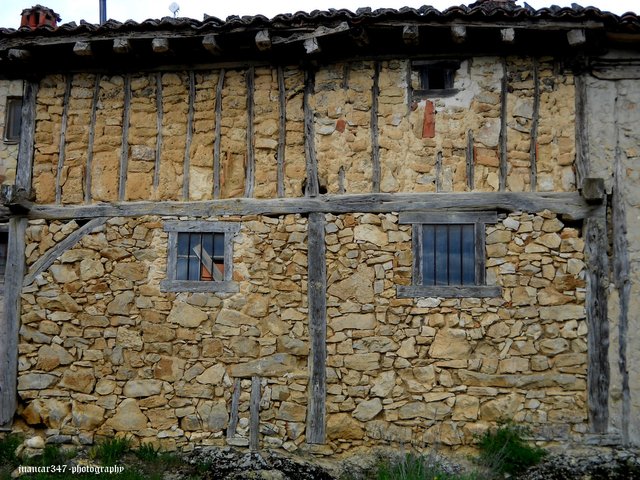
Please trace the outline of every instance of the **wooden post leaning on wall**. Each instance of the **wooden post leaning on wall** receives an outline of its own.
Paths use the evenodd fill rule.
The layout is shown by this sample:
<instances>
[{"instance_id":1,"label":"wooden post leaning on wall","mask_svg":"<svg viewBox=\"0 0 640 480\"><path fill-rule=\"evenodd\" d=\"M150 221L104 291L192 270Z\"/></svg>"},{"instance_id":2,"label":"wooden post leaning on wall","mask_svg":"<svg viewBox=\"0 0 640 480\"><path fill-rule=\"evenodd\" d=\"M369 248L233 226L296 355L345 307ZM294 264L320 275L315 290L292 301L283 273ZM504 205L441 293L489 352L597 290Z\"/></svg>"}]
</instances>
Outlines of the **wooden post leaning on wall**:
<instances>
[{"instance_id":1,"label":"wooden post leaning on wall","mask_svg":"<svg viewBox=\"0 0 640 480\"><path fill-rule=\"evenodd\" d=\"M31 190L33 167L34 145L36 110L36 103L39 86L38 81L27 81L24 88L21 127L16 176L16 189L20 192L24 192L28 198Z\"/></svg>"},{"instance_id":2,"label":"wooden post leaning on wall","mask_svg":"<svg viewBox=\"0 0 640 480\"><path fill-rule=\"evenodd\" d=\"M156 121L156 127L157 131L156 144L155 160L153 184L154 192L159 188L160 174L161 156L163 141L163 97L162 74L161 72L156 72L156 110L157 114Z\"/></svg>"},{"instance_id":3,"label":"wooden post leaning on wall","mask_svg":"<svg viewBox=\"0 0 640 480\"><path fill-rule=\"evenodd\" d=\"M84 190L84 199L85 203L90 203L92 197L91 193L92 183L92 166L95 130L97 111L97 106L99 97L101 76L98 72L95 79L94 89L91 107L90 125L85 175Z\"/></svg>"},{"instance_id":4,"label":"wooden post leaning on wall","mask_svg":"<svg viewBox=\"0 0 640 480\"><path fill-rule=\"evenodd\" d=\"M213 169L214 173L213 198L217 200L220 196L221 184L221 166L220 162L221 148L221 133L222 111L222 93L224 85L225 69L220 69L218 81L216 89L215 106L214 146L213 159L214 164Z\"/></svg>"},{"instance_id":5,"label":"wooden post leaning on wall","mask_svg":"<svg viewBox=\"0 0 640 480\"><path fill-rule=\"evenodd\" d=\"M325 414L326 394L326 330L327 326L326 313L326 287L325 228L325 217L323 213L310 213L308 229L308 292L310 349L309 360L309 402L307 412L306 435L307 443L314 444L323 444L326 440Z\"/></svg>"},{"instance_id":6,"label":"wooden post leaning on wall","mask_svg":"<svg viewBox=\"0 0 640 480\"><path fill-rule=\"evenodd\" d=\"M21 310L21 295L25 264L25 236L27 219L19 217L10 218L8 240L4 300L4 317L0 327L0 428L7 428L11 426L17 403L18 348Z\"/></svg>"},{"instance_id":7,"label":"wooden post leaning on wall","mask_svg":"<svg viewBox=\"0 0 640 480\"><path fill-rule=\"evenodd\" d=\"M530 133L531 137L530 146L530 191L536 191L537 187L537 175L538 131L539 121L540 99L539 70L539 63L537 58L533 58L533 75L534 89L533 110L531 124L531 129Z\"/></svg>"},{"instance_id":8,"label":"wooden post leaning on wall","mask_svg":"<svg viewBox=\"0 0 640 480\"><path fill-rule=\"evenodd\" d=\"M286 134L286 89L284 75L284 71L282 66L278 66L277 70L279 109L279 123L277 159L277 195L279 199L285 196L284 184L285 170Z\"/></svg>"},{"instance_id":9,"label":"wooden post leaning on wall","mask_svg":"<svg viewBox=\"0 0 640 480\"><path fill-rule=\"evenodd\" d=\"M502 64L503 76L501 82L501 108L500 119L501 121L499 137L499 190L503 192L506 188L507 166L507 108L508 86L508 71L506 58L502 58Z\"/></svg>"}]
</instances>

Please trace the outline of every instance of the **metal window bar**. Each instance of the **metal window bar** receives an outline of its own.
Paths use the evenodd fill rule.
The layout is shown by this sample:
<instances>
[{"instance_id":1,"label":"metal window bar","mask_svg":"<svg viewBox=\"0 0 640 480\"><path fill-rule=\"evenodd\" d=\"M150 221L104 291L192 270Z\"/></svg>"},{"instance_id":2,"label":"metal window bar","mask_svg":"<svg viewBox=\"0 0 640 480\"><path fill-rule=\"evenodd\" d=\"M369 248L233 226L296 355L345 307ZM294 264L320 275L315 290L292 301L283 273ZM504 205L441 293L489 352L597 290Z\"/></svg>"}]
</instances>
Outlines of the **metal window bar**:
<instances>
[{"instance_id":1,"label":"metal window bar","mask_svg":"<svg viewBox=\"0 0 640 480\"><path fill-rule=\"evenodd\" d=\"M220 282L225 281L225 256L224 233L213 232L209 233L178 233L177 269L176 278L180 280L203 281L213 281Z\"/></svg>"},{"instance_id":2,"label":"metal window bar","mask_svg":"<svg viewBox=\"0 0 640 480\"><path fill-rule=\"evenodd\" d=\"M422 226L420 243L422 247L420 253L422 258L418 261L421 266L419 284L429 286L472 285L480 284L476 274L476 254L475 226L471 224L426 224Z\"/></svg>"}]
</instances>

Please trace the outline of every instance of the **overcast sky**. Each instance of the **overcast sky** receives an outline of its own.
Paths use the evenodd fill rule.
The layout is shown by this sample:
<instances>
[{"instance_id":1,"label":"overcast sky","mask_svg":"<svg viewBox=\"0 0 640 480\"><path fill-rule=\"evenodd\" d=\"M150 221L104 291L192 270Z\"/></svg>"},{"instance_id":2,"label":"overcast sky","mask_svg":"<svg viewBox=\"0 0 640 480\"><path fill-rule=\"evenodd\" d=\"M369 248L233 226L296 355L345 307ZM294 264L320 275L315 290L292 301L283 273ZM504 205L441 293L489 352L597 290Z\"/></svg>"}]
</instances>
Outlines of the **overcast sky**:
<instances>
[{"instance_id":1,"label":"overcast sky","mask_svg":"<svg viewBox=\"0 0 640 480\"><path fill-rule=\"evenodd\" d=\"M470 4L475 0L313 0L193 0L174 0L180 7L177 15L202 20L204 13L224 19L230 15L253 15L262 14L270 18L280 13L291 13L299 11L325 10L331 8L344 8L354 11L360 7L385 8L399 8L406 6L417 8L424 4L430 4L441 11L453 5ZM91 23L99 23L99 0L0 0L0 27L11 28L19 27L21 10L39 3L51 8L62 17L62 24L83 19ZM140 22L148 18L159 18L172 15L169 6L173 0L107 0L107 17L123 22L130 19ZM543 8L555 4L561 6L570 6L572 2L587 6L595 6L604 11L610 11L617 14L633 11L640 14L640 0L525 0L535 8ZM517 0L518 5L524 5L524 0Z\"/></svg>"}]
</instances>

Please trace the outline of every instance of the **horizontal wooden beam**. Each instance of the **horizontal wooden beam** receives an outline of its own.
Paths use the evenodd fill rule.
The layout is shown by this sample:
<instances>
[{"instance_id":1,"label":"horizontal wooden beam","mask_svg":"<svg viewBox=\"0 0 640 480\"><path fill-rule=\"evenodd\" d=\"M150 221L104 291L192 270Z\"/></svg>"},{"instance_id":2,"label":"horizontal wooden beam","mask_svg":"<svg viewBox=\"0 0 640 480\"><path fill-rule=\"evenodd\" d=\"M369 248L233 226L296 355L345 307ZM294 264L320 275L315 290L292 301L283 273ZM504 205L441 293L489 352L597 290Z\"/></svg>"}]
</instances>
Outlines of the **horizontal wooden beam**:
<instances>
[{"instance_id":1,"label":"horizontal wooden beam","mask_svg":"<svg viewBox=\"0 0 640 480\"><path fill-rule=\"evenodd\" d=\"M222 50L217 41L216 35L212 34L204 36L202 40L202 44L205 49L211 53L216 55L221 53Z\"/></svg>"},{"instance_id":2,"label":"horizontal wooden beam","mask_svg":"<svg viewBox=\"0 0 640 480\"><path fill-rule=\"evenodd\" d=\"M9 50L7 55L9 60L27 60L31 58L31 53L29 50L25 49L9 49Z\"/></svg>"},{"instance_id":3,"label":"horizontal wooden beam","mask_svg":"<svg viewBox=\"0 0 640 480\"><path fill-rule=\"evenodd\" d=\"M116 53L121 54L125 54L130 52L132 47L130 42L128 39L118 38L119 39L114 39L113 44L113 51Z\"/></svg>"},{"instance_id":4,"label":"horizontal wooden beam","mask_svg":"<svg viewBox=\"0 0 640 480\"><path fill-rule=\"evenodd\" d=\"M170 50L169 39L165 38L154 38L152 41L152 49L154 53L165 53L169 51Z\"/></svg>"},{"instance_id":5,"label":"horizontal wooden beam","mask_svg":"<svg viewBox=\"0 0 640 480\"><path fill-rule=\"evenodd\" d=\"M272 39L272 45L289 44L299 42L303 42L308 39L317 38L324 36L332 35L338 33L348 31L350 28L347 22L341 22L338 26L332 27L320 26L311 31L295 33L287 37L275 36Z\"/></svg>"},{"instance_id":6,"label":"horizontal wooden beam","mask_svg":"<svg viewBox=\"0 0 640 480\"><path fill-rule=\"evenodd\" d=\"M73 49L73 53L79 56L89 56L93 55L93 51L90 42L86 41L79 41L74 44Z\"/></svg>"},{"instance_id":7,"label":"horizontal wooden beam","mask_svg":"<svg viewBox=\"0 0 640 480\"><path fill-rule=\"evenodd\" d=\"M521 193L501 192L472 192L468 193L424 193L392 194L324 195L313 198L281 198L264 200L242 198L192 202L141 202L68 206L39 205L23 202L18 206L28 211L28 217L34 219L38 218L51 219L109 217L136 217L146 215L187 215L193 217L209 217L213 215L247 215L262 214L269 215L321 213L349 213L353 212L378 213L417 211L472 212L492 210L511 212L515 211L538 212L547 209L571 219L578 220L589 217L596 207L589 205L578 192L557 193L553 192L525 192Z\"/></svg>"}]
</instances>

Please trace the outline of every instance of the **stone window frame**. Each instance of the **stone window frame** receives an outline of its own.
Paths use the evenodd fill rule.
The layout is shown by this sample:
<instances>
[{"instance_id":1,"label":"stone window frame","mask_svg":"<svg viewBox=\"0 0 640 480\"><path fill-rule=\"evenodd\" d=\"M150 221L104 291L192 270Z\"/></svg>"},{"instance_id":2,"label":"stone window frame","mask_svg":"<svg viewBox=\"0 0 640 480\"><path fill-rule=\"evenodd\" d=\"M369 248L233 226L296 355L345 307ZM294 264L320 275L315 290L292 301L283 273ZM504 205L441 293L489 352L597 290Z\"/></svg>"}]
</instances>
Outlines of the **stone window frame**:
<instances>
[{"instance_id":1,"label":"stone window frame","mask_svg":"<svg viewBox=\"0 0 640 480\"><path fill-rule=\"evenodd\" d=\"M22 104L23 98L19 96L9 96L6 98L5 109L5 113L3 135L3 142L6 144L17 144L20 140L22 113Z\"/></svg>"},{"instance_id":2,"label":"stone window frame","mask_svg":"<svg viewBox=\"0 0 640 480\"><path fill-rule=\"evenodd\" d=\"M419 74L420 88L412 90L413 99L418 100L427 98L455 96L460 90L454 87L455 72L461 67L461 62L457 60L415 60L411 62L411 69ZM434 88L429 86L429 72L437 72L443 76L442 81L445 88Z\"/></svg>"},{"instance_id":3,"label":"stone window frame","mask_svg":"<svg viewBox=\"0 0 640 480\"><path fill-rule=\"evenodd\" d=\"M412 228L412 248L413 260L411 285L397 287L397 294L399 298L431 297L450 297L454 298L477 297L497 297L501 295L501 287L496 285L486 285L486 250L485 246L486 224L497 224L497 212L466 212L454 213L432 212L409 212L401 213L399 217L399 224L410 224ZM475 269L475 285L422 285L422 227L427 224L442 225L474 225Z\"/></svg>"},{"instance_id":4,"label":"stone window frame","mask_svg":"<svg viewBox=\"0 0 640 480\"><path fill-rule=\"evenodd\" d=\"M239 286L233 279L233 248L234 238L240 230L241 225L237 222L211 221L165 221L163 230L168 233L167 278L161 282L161 290L168 292L192 292L196 293L205 292L236 293L239 291ZM177 268L178 233L224 233L224 281L198 280L176 280Z\"/></svg>"}]
</instances>

